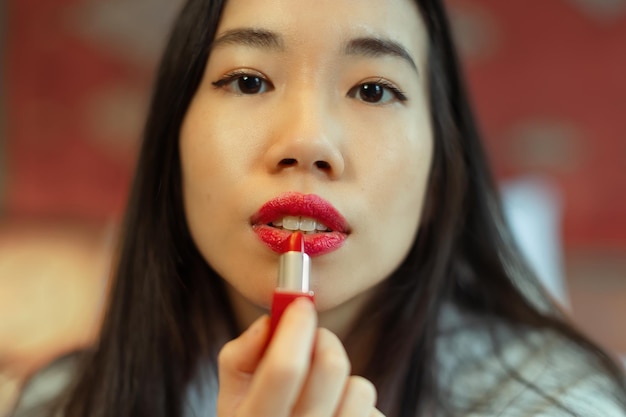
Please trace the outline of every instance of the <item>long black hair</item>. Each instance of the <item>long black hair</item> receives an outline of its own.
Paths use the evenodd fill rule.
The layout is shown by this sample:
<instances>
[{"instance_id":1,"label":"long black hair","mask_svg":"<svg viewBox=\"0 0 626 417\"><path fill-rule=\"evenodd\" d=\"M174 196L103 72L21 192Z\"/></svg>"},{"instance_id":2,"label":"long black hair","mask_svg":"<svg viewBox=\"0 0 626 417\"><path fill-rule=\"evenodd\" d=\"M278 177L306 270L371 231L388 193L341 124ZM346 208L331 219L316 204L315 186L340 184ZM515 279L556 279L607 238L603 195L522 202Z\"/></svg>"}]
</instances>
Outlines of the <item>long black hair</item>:
<instances>
[{"instance_id":1,"label":"long black hair","mask_svg":"<svg viewBox=\"0 0 626 417\"><path fill-rule=\"evenodd\" d=\"M177 19L160 67L126 217L108 307L98 343L86 354L82 369L61 404L65 417L93 416L104 417L181 417L186 389L201 361L213 362L221 341L236 336L237 331L222 281L194 247L185 219L181 189L181 172L178 138L183 118L200 82L223 7L224 0L188 0ZM374 327L377 338L371 342L373 359L356 365L355 370L370 379L378 388L380 409L390 416L416 416L445 406L437 386L436 347L441 313L446 305L536 329L551 329L586 349L600 363L600 367L623 389L620 371L607 356L565 322L523 262L504 221L498 197L465 91L443 6L440 0L417 0L429 34L428 76L435 149L422 225L410 253L395 273L381 284L376 296L360 315L367 318L367 329L357 322L344 342L349 354L357 349Z\"/></svg>"}]
</instances>

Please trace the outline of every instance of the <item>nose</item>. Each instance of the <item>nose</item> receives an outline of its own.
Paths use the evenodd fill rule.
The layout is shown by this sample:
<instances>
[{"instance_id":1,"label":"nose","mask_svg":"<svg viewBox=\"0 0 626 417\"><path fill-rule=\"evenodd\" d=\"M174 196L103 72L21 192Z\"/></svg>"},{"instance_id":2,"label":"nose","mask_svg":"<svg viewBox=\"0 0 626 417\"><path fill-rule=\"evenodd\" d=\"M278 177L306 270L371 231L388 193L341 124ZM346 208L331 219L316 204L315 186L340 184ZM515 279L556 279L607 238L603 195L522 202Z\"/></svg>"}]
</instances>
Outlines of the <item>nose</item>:
<instances>
[{"instance_id":1,"label":"nose","mask_svg":"<svg viewBox=\"0 0 626 417\"><path fill-rule=\"evenodd\" d=\"M266 154L266 164L269 171L273 173L278 173L290 170L312 173L316 175L331 179L337 179L341 177L345 168L345 162L340 147L340 128L337 118L329 107L316 98L312 98L311 95L302 94L292 100L286 100L276 110L279 116L272 132L273 137Z\"/></svg>"}]
</instances>

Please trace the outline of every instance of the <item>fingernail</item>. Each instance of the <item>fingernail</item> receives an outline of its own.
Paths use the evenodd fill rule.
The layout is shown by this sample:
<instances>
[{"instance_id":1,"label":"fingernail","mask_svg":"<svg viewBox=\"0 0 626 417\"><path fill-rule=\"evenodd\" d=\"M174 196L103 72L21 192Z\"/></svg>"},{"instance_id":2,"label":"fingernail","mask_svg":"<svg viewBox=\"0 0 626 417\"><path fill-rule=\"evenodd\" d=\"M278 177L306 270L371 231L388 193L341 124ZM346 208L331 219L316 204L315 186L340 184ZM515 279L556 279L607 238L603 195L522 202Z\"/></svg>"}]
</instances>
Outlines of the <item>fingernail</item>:
<instances>
[{"instance_id":1,"label":"fingernail","mask_svg":"<svg viewBox=\"0 0 626 417\"><path fill-rule=\"evenodd\" d=\"M313 304L308 298L304 297L300 297L295 299L291 304L295 304L295 308L302 309L312 310L314 309L314 305Z\"/></svg>"}]
</instances>

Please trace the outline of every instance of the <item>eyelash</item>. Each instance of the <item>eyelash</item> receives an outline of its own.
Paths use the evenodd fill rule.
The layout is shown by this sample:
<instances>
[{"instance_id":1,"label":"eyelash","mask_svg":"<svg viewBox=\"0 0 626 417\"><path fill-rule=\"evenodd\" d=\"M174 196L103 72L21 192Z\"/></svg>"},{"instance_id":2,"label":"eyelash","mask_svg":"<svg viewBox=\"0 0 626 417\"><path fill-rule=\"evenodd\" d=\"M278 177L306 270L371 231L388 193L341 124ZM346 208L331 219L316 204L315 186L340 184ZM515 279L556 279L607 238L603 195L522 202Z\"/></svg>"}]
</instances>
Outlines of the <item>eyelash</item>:
<instances>
[{"instance_id":1,"label":"eyelash","mask_svg":"<svg viewBox=\"0 0 626 417\"><path fill-rule=\"evenodd\" d=\"M250 95L261 94L265 92L273 90L274 86L263 75L249 71L241 70L237 70L226 74L221 78L211 84L217 89L225 89L233 82L244 79L246 77L256 78L260 79L262 83L266 85L268 90L260 92L248 93L239 92L238 95ZM376 85L391 92L396 100L403 102L408 100L406 94L393 84L385 79L379 78L374 81L369 81L363 82L353 87L348 91L347 96L354 98L360 89L367 85ZM372 104L380 104L378 101ZM369 103L367 101L363 100L365 103Z\"/></svg>"},{"instance_id":2,"label":"eyelash","mask_svg":"<svg viewBox=\"0 0 626 417\"><path fill-rule=\"evenodd\" d=\"M378 80L373 81L369 81L363 82L352 88L348 94L352 91L362 87L366 85L378 85L390 91L398 101L403 102L407 101L409 99L404 92L390 82L381 78L376 79Z\"/></svg>"},{"instance_id":3,"label":"eyelash","mask_svg":"<svg viewBox=\"0 0 626 417\"><path fill-rule=\"evenodd\" d=\"M226 74L223 77L216 81L212 82L212 85L217 89L225 89L230 84L245 77L257 78L267 85L272 89L274 88L272 84L262 75L254 72L242 70L237 70ZM242 93L238 93L242 95L246 95L248 94Z\"/></svg>"}]
</instances>

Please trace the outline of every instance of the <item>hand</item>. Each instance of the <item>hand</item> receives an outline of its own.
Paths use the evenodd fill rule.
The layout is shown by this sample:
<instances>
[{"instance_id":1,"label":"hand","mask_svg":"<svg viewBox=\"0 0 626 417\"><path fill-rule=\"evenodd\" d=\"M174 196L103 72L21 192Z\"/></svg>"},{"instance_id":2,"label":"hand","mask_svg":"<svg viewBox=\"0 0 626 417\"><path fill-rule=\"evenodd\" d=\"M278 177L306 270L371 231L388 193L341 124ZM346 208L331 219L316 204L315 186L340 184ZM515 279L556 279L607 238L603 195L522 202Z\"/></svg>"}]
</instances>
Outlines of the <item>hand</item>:
<instances>
[{"instance_id":1,"label":"hand","mask_svg":"<svg viewBox=\"0 0 626 417\"><path fill-rule=\"evenodd\" d=\"M217 404L218 417L299 417L304 416L327 417L379 417L384 416L375 408L376 390L371 382L358 376L350 376L350 363L344 348L338 338L328 330L317 328L317 317L312 303L305 299L298 299L287 308L270 343L265 351L269 330L269 320L267 316L260 318L241 336L225 345L221 351L218 359L220 386Z\"/></svg>"}]
</instances>

